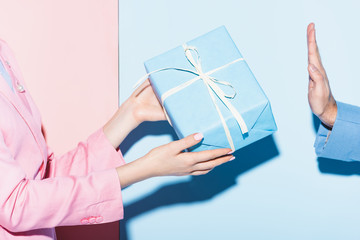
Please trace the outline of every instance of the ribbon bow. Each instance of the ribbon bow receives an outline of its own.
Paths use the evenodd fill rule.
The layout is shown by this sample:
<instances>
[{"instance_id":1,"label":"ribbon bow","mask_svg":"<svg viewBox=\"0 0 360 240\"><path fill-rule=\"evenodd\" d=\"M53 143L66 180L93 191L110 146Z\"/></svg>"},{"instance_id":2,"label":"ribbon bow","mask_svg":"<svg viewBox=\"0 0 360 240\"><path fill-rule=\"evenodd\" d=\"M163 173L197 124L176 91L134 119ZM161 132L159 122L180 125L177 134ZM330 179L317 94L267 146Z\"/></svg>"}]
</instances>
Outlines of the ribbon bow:
<instances>
[{"instance_id":1,"label":"ribbon bow","mask_svg":"<svg viewBox=\"0 0 360 240\"><path fill-rule=\"evenodd\" d=\"M203 72L201 62L200 56L196 48L192 46L188 46L185 44L183 45L185 56L189 62L195 69L195 71L187 69L179 68L165 68L159 69L149 73L142 78L136 83L134 87L135 87L150 76L150 75L160 71L171 70L183 71L191 73L198 76L178 86L171 89L164 93L161 97L161 103L163 107L166 117L171 125L171 123L166 110L164 107L164 101L170 96L183 89L187 87L196 81L202 79L208 91L214 105L217 111L221 121L230 146L232 150L235 150L234 144L229 129L217 103L214 94L216 95L229 110L232 114L236 120L241 130L242 134L248 133L248 129L245 122L240 114L233 105L229 102L227 98L233 99L236 95L236 91L232 85L228 82L220 81L210 75L237 62L245 60L243 58L239 58L229 63L205 73ZM233 94L229 95L224 93L224 91L217 85L219 84L224 85L232 88ZM196 56L196 60L194 59L193 54Z\"/></svg>"}]
</instances>

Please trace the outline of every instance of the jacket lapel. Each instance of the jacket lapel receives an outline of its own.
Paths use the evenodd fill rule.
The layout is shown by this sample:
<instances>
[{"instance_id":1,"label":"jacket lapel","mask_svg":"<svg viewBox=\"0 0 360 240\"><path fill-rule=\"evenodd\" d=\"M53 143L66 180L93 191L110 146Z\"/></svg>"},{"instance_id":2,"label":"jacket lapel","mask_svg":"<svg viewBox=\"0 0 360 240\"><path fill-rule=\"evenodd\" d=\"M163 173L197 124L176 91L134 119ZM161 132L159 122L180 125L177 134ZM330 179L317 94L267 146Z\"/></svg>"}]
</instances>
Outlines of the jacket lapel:
<instances>
[{"instance_id":1,"label":"jacket lapel","mask_svg":"<svg viewBox=\"0 0 360 240\"><path fill-rule=\"evenodd\" d=\"M34 122L34 118L33 117L25 106L24 104L19 97L14 94L17 94L13 92L10 88L5 81L1 75L0 77L0 93L17 111L18 112L29 127L30 130L34 136L35 137L36 135L34 131L35 129L33 128L38 128L37 124ZM14 86L14 91L17 91L15 87Z\"/></svg>"},{"instance_id":2,"label":"jacket lapel","mask_svg":"<svg viewBox=\"0 0 360 240\"><path fill-rule=\"evenodd\" d=\"M25 88L25 92L19 93L15 92L18 91L15 85L14 88L14 93L10 88L4 78L0 74L0 95L6 99L16 110L25 122L32 134L36 142L43 157L43 161L46 165L47 158L45 150L46 148L42 145L46 144L41 134L41 122L37 123L36 119L25 105L17 94L26 94L26 99L30 106L32 112L34 112L33 105L26 92L27 91ZM14 73L13 69L8 69L9 73L13 81L13 83L16 82L22 83ZM3 59L0 52L0 60L2 60L5 66L6 62L5 59Z\"/></svg>"}]
</instances>

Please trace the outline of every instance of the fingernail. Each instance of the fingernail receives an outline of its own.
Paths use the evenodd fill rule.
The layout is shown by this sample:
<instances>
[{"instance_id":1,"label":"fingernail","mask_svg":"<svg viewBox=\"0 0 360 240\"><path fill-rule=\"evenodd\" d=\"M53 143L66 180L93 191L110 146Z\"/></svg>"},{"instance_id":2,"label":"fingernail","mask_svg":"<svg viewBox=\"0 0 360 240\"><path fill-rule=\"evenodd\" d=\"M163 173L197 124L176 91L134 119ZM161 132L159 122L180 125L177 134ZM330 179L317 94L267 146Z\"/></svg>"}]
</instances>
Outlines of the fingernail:
<instances>
[{"instance_id":1,"label":"fingernail","mask_svg":"<svg viewBox=\"0 0 360 240\"><path fill-rule=\"evenodd\" d=\"M197 141L201 140L202 138L203 140L203 134L201 133L196 133L198 134L194 135L194 139Z\"/></svg>"},{"instance_id":2,"label":"fingernail","mask_svg":"<svg viewBox=\"0 0 360 240\"><path fill-rule=\"evenodd\" d=\"M232 151L228 152L228 155L234 153L233 149Z\"/></svg>"},{"instance_id":3,"label":"fingernail","mask_svg":"<svg viewBox=\"0 0 360 240\"><path fill-rule=\"evenodd\" d=\"M235 158L235 156L233 156L233 157L229 159L229 161L233 161Z\"/></svg>"},{"instance_id":4,"label":"fingernail","mask_svg":"<svg viewBox=\"0 0 360 240\"><path fill-rule=\"evenodd\" d=\"M314 72L318 69L312 64L310 64L309 67L311 72Z\"/></svg>"}]
</instances>

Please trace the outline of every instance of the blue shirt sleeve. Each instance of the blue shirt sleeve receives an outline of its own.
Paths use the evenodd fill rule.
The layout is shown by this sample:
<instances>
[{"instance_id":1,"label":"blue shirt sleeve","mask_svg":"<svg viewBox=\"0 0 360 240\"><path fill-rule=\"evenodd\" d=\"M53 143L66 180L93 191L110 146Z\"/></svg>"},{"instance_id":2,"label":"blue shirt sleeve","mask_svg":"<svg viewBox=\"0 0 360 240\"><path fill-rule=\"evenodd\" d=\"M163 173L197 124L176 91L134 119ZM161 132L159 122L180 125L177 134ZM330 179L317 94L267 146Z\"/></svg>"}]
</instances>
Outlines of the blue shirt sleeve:
<instances>
[{"instance_id":1,"label":"blue shirt sleeve","mask_svg":"<svg viewBox=\"0 0 360 240\"><path fill-rule=\"evenodd\" d=\"M339 102L337 102L337 115L335 123L332 129L333 130L329 130L321 124L318 131L314 145L316 153L319 157L328 158L346 161L360 161L360 107L355 106Z\"/></svg>"},{"instance_id":2,"label":"blue shirt sleeve","mask_svg":"<svg viewBox=\"0 0 360 240\"><path fill-rule=\"evenodd\" d=\"M1 60L0 63L0 73L8 84L11 89L13 90L13 87L11 78L9 74L6 70Z\"/></svg>"}]
</instances>

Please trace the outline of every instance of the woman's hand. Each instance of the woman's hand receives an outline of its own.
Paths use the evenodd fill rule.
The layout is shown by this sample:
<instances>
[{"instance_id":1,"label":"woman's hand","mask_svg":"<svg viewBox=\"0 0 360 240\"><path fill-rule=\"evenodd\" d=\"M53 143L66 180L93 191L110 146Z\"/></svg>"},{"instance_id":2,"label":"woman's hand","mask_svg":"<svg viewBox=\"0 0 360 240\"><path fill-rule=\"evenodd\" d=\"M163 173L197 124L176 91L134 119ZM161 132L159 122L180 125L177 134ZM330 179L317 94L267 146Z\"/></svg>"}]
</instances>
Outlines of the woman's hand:
<instances>
[{"instance_id":1,"label":"woman's hand","mask_svg":"<svg viewBox=\"0 0 360 240\"><path fill-rule=\"evenodd\" d=\"M322 64L319 52L316 41L315 28L314 24L312 23L308 25L307 32L308 54L308 68L309 76L308 95L308 99L310 107L313 113L326 125L331 128L332 128L335 122L337 114L337 107L336 102L332 94L327 76L324 68Z\"/></svg>"},{"instance_id":2,"label":"woman's hand","mask_svg":"<svg viewBox=\"0 0 360 240\"><path fill-rule=\"evenodd\" d=\"M158 100L150 84L150 82L148 79L142 83L133 93L128 100L133 104L133 112L134 120L139 124L145 121L155 121L166 120L166 118L163 109Z\"/></svg>"},{"instance_id":3,"label":"woman's hand","mask_svg":"<svg viewBox=\"0 0 360 240\"><path fill-rule=\"evenodd\" d=\"M199 143L203 137L201 133L190 135L180 140L155 148L143 157L117 168L118 173L121 185L123 188L134 183L144 180L151 177L162 176L172 176L195 175L202 175L207 173L217 166L234 159L231 149L227 148L203 151L199 152L182 152L186 149Z\"/></svg>"},{"instance_id":4,"label":"woman's hand","mask_svg":"<svg viewBox=\"0 0 360 240\"><path fill-rule=\"evenodd\" d=\"M150 84L149 80L145 80L133 93L118 109L110 121L107 122L103 128L104 133L113 146L117 148L129 133L144 121L155 121L166 120L166 118L162 108Z\"/></svg>"}]
</instances>

